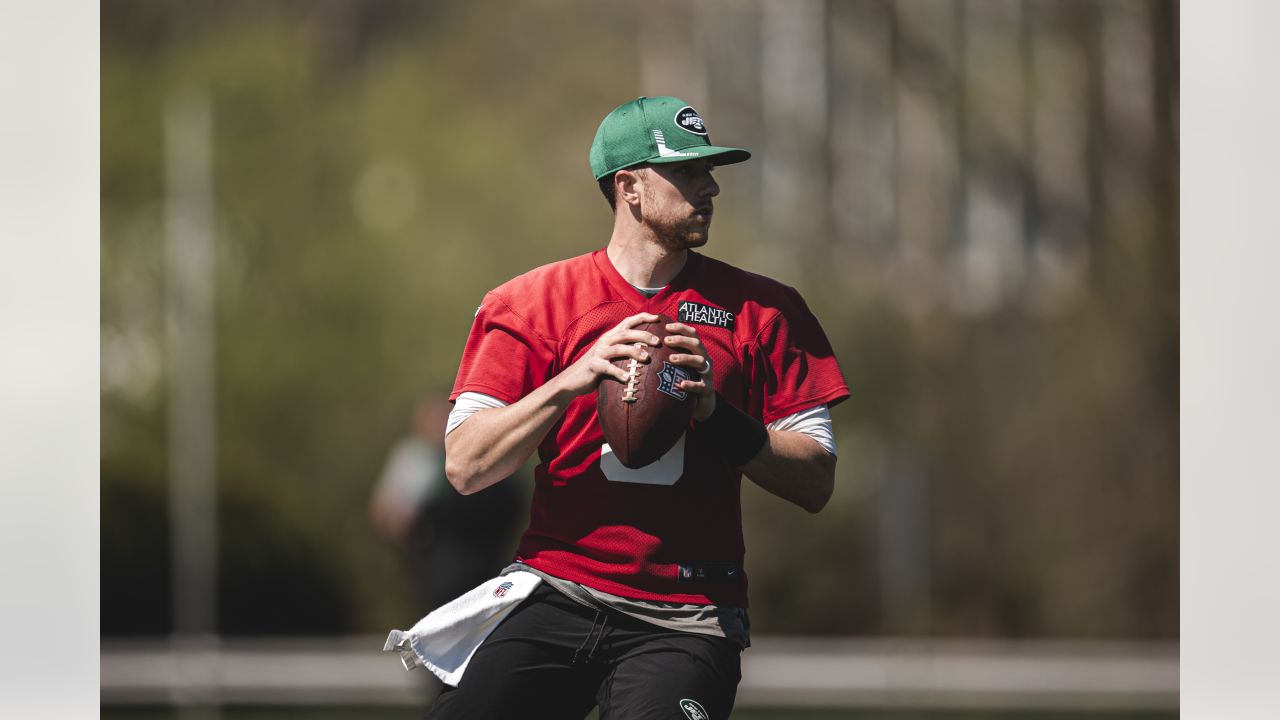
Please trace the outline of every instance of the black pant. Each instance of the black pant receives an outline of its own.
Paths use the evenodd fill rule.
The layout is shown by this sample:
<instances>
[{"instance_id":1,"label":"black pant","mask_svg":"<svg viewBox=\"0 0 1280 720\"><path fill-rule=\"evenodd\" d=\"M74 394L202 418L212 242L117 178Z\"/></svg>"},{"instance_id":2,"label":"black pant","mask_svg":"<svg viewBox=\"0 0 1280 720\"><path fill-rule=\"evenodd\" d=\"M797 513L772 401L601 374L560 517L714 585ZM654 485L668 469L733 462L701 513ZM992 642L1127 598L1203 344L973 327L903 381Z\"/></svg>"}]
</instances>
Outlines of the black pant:
<instances>
[{"instance_id":1,"label":"black pant","mask_svg":"<svg viewBox=\"0 0 1280 720\"><path fill-rule=\"evenodd\" d=\"M740 678L740 647L726 638L681 632L652 625L610 610L598 611L583 606L543 583L496 628L474 654L458 688L446 687L426 717L430 719L540 718L578 720L599 704L601 720L666 719L677 720L722 720L730 716Z\"/></svg>"}]
</instances>

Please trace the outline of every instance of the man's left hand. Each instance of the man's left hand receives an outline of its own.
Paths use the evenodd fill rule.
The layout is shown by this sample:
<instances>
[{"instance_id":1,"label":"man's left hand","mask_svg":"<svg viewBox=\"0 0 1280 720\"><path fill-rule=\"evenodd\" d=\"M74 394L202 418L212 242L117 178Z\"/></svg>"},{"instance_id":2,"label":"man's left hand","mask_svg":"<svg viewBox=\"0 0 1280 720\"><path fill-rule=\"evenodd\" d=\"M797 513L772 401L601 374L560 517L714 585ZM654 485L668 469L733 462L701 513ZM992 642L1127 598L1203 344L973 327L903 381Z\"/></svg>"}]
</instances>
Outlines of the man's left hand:
<instances>
[{"instance_id":1,"label":"man's left hand","mask_svg":"<svg viewBox=\"0 0 1280 720\"><path fill-rule=\"evenodd\" d=\"M680 351L669 356L669 362L692 370L701 374L700 380L683 380L679 382L680 389L693 393L698 397L694 412L694 419L700 422L706 420L715 409L714 372L707 350L699 338L697 331L694 327L678 322L666 324L666 330L669 334L664 341L667 346Z\"/></svg>"}]
</instances>

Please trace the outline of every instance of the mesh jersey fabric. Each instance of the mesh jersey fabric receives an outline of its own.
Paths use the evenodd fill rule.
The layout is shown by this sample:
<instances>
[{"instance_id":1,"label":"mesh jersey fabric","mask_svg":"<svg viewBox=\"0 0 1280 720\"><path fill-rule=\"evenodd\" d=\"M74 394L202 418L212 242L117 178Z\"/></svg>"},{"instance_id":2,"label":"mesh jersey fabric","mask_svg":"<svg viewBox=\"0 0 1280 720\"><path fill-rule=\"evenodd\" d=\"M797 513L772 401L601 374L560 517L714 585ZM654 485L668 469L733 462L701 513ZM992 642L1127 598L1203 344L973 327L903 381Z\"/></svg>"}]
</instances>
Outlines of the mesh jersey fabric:
<instances>
[{"instance_id":1,"label":"mesh jersey fabric","mask_svg":"<svg viewBox=\"0 0 1280 720\"><path fill-rule=\"evenodd\" d=\"M833 405L848 397L848 389L824 332L795 289L691 251L685 266L664 290L648 298L620 277L603 249L532 270L487 293L474 321L450 398L476 391L513 404L580 358L603 333L639 311L679 317L681 306L724 311L695 315L705 322L694 323L715 367L715 387L725 400L766 423L819 404ZM603 436L597 421L595 394L578 396L541 442L529 523L517 549L516 559L544 572L622 597L666 602L747 606L739 494L741 472L722 463L694 427L686 433L681 475L670 486L612 482L599 466ZM680 579L679 567L730 563L738 569L730 578Z\"/></svg>"}]
</instances>

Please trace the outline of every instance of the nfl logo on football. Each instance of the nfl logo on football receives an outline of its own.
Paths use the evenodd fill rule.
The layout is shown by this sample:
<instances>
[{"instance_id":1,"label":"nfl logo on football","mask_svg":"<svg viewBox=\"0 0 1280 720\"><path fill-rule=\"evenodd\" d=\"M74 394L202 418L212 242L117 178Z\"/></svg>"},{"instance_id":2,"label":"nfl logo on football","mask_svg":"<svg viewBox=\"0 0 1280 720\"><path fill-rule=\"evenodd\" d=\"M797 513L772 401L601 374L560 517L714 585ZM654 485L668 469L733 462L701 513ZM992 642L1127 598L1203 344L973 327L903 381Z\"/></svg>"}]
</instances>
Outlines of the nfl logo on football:
<instances>
[{"instance_id":1,"label":"nfl logo on football","mask_svg":"<svg viewBox=\"0 0 1280 720\"><path fill-rule=\"evenodd\" d=\"M493 597L503 597L513 586L513 582L504 582L497 587L493 592Z\"/></svg>"},{"instance_id":2,"label":"nfl logo on football","mask_svg":"<svg viewBox=\"0 0 1280 720\"><path fill-rule=\"evenodd\" d=\"M679 400L684 400L689 393L675 386L678 381L691 379L691 374L683 368L672 364L665 361L663 368L658 374L659 381L658 390Z\"/></svg>"}]
</instances>

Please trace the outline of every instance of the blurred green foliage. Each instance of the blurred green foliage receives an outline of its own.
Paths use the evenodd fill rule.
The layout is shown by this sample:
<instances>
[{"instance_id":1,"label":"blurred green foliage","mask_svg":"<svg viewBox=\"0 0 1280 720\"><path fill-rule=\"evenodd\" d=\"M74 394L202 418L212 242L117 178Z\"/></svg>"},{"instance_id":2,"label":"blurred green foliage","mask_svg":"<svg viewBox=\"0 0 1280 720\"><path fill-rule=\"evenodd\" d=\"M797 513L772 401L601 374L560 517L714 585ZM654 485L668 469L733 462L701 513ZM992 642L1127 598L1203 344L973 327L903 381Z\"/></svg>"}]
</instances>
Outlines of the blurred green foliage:
<instances>
[{"instance_id":1,"label":"blurred green foliage","mask_svg":"<svg viewBox=\"0 0 1280 720\"><path fill-rule=\"evenodd\" d=\"M165 172L163 118L171 97L193 89L208 93L213 109L217 316L216 356L220 553L220 631L235 634L378 632L414 621L393 549L373 534L364 507L387 448L404 433L416 398L449 387L475 307L485 290L532 267L600 247L608 238L610 215L586 168L586 150L600 116L641 91L640 8L593 2L198 2L111 0L102 7L102 633L155 634L169 631L163 267ZM798 262L774 268L757 261L795 242L765 232L754 188L763 163L721 170L722 206L708 253L798 286L828 331L854 395L834 412L840 456L837 494L825 512L813 517L748 485L744 493L754 625L761 632L1176 638L1178 623L1177 249L1176 132L1156 107L1154 150L1135 152L1122 127L1091 125L1093 204L1087 209L1088 257L1080 287L1050 313L1017 298L979 316L901 302L918 288L876 289L894 283L882 250L865 251L833 232L829 242L796 244ZM923 581L902 597L885 592L886 494L899 477L923 484ZM710 113L719 141L757 148L767 141L748 120ZM1081 49L1098 33L1097 3L1042 3L1077 23ZM1169 3L1143 3L1158 47ZM1107 154L1120 158L1121 180L1104 186ZM1006 162L1024 174L1025 148ZM1042 214L1052 214L1054 197L1038 194Z\"/></svg>"}]
</instances>

